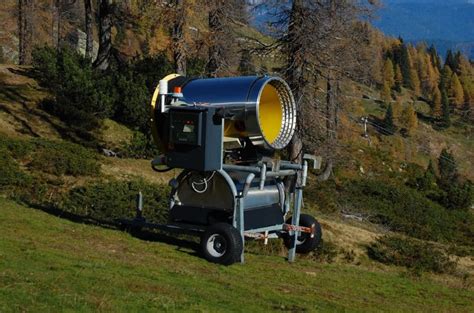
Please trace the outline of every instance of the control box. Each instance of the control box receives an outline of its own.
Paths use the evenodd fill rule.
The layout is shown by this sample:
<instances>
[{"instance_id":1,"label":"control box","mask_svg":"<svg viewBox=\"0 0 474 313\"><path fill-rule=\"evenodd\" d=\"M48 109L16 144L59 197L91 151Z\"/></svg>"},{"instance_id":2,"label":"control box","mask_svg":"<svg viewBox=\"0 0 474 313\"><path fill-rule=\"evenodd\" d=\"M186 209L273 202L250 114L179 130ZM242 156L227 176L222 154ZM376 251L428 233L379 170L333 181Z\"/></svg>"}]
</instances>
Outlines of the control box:
<instances>
[{"instance_id":1,"label":"control box","mask_svg":"<svg viewBox=\"0 0 474 313\"><path fill-rule=\"evenodd\" d=\"M166 162L169 167L176 168L190 169L200 171L212 171L221 169L223 160L222 150L223 132L223 119L216 113L217 109L212 107L197 107L174 107L169 109L168 128L169 139L168 144L168 151L166 155Z\"/></svg>"}]
</instances>

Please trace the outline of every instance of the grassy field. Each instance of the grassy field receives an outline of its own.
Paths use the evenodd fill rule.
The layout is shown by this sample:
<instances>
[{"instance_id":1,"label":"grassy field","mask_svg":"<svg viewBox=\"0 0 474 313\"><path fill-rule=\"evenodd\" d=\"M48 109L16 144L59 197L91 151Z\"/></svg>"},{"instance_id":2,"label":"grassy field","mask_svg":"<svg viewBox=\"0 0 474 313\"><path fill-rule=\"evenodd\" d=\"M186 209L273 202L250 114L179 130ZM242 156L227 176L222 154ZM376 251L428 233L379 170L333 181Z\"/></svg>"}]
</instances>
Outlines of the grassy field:
<instances>
[{"instance_id":1,"label":"grassy field","mask_svg":"<svg viewBox=\"0 0 474 313\"><path fill-rule=\"evenodd\" d=\"M441 281L434 281L427 277L413 278L396 269L385 271L358 266L339 264L323 264L307 259L300 259L296 264L288 264L282 257L247 254L247 264L227 267L211 264L197 256L191 245L180 242L168 242L138 239L119 231L77 223L55 217L44 212L22 206L0 198L0 312L99 311L127 312L146 311L267 312L272 311L300 312L327 311L405 311L474 312L474 293L470 290L449 287Z\"/></svg>"}]
</instances>

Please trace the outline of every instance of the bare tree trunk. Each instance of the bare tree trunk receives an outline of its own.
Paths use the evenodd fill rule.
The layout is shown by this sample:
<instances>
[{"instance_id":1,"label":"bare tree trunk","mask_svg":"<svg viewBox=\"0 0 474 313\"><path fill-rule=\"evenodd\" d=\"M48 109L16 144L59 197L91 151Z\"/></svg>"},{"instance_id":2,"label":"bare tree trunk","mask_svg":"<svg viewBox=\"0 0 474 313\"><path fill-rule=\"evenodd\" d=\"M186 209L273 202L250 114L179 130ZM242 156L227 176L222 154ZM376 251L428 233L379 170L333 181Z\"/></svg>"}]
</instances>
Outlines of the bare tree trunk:
<instances>
[{"instance_id":1,"label":"bare tree trunk","mask_svg":"<svg viewBox=\"0 0 474 313\"><path fill-rule=\"evenodd\" d=\"M303 105L304 97L303 92L305 88L304 75L303 77L304 67L304 59L302 55L301 46L299 41L301 29L303 24L303 9L304 11L302 0L294 0L292 6L290 16L290 20L288 28L287 47L287 64L286 79L293 92L297 106L297 111L301 113L301 106ZM302 152L303 146L299 131L296 131L292 140L288 148L291 161L301 163L303 157ZM301 123L298 123L297 130L300 130ZM301 120L301 114L298 114L298 119Z\"/></svg>"},{"instance_id":2,"label":"bare tree trunk","mask_svg":"<svg viewBox=\"0 0 474 313\"><path fill-rule=\"evenodd\" d=\"M112 50L112 38L111 34L112 28L112 23L111 0L100 0L99 13L99 49L97 58L94 64L97 69L104 70L108 69L109 65L110 58Z\"/></svg>"},{"instance_id":3,"label":"bare tree trunk","mask_svg":"<svg viewBox=\"0 0 474 313\"><path fill-rule=\"evenodd\" d=\"M51 24L52 45L57 49L59 49L60 37L60 31L61 27L60 23L61 19L60 6L60 1L58 0L53 0L52 3L52 26Z\"/></svg>"},{"instance_id":4,"label":"bare tree trunk","mask_svg":"<svg viewBox=\"0 0 474 313\"><path fill-rule=\"evenodd\" d=\"M184 30L186 17L186 13L185 0L174 0L175 17L172 34L172 46L173 56L175 67L175 71L179 74L185 76L186 74L186 50L184 34Z\"/></svg>"},{"instance_id":5,"label":"bare tree trunk","mask_svg":"<svg viewBox=\"0 0 474 313\"><path fill-rule=\"evenodd\" d=\"M86 41L86 45L85 56L90 59L92 58L93 48L93 19L92 4L91 0L84 0L85 10L85 23Z\"/></svg>"},{"instance_id":6,"label":"bare tree trunk","mask_svg":"<svg viewBox=\"0 0 474 313\"><path fill-rule=\"evenodd\" d=\"M19 34L19 65L26 65L31 64L32 41L33 35L32 14L33 12L33 0L19 0L18 4L19 14L18 22Z\"/></svg>"},{"instance_id":7,"label":"bare tree trunk","mask_svg":"<svg viewBox=\"0 0 474 313\"><path fill-rule=\"evenodd\" d=\"M222 19L224 14L223 9L218 0L213 0L211 6L208 17L208 22L209 30L211 34L208 56L207 72L209 77L217 77L222 68L224 64L223 55L223 47L221 42L223 29L223 23Z\"/></svg>"},{"instance_id":8,"label":"bare tree trunk","mask_svg":"<svg viewBox=\"0 0 474 313\"><path fill-rule=\"evenodd\" d=\"M331 175L334 162L335 151L337 142L337 88L338 82L335 78L331 70L328 75L327 81L326 100L326 110L325 114L326 122L326 142L325 153L326 165L325 169L322 174L318 176L318 180L321 181L327 180Z\"/></svg>"}]
</instances>

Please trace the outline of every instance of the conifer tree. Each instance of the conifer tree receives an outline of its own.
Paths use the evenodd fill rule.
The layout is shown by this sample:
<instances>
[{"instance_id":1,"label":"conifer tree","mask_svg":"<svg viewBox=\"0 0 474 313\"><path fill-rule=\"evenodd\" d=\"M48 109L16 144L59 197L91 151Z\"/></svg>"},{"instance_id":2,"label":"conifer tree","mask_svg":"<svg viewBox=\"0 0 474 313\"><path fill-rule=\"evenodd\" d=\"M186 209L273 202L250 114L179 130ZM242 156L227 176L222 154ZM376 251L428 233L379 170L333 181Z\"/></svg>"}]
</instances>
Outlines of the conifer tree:
<instances>
[{"instance_id":1,"label":"conifer tree","mask_svg":"<svg viewBox=\"0 0 474 313\"><path fill-rule=\"evenodd\" d=\"M396 125L398 123L400 119L402 114L403 108L402 98L401 97L397 97L396 101L392 104L392 110L393 118Z\"/></svg>"},{"instance_id":2,"label":"conifer tree","mask_svg":"<svg viewBox=\"0 0 474 313\"><path fill-rule=\"evenodd\" d=\"M442 70L441 74L439 87L441 91L443 90L447 90L450 88L451 84L451 78L453 73L451 69L448 65L445 64Z\"/></svg>"},{"instance_id":3,"label":"conifer tree","mask_svg":"<svg viewBox=\"0 0 474 313\"><path fill-rule=\"evenodd\" d=\"M442 112L442 96L438 86L435 86L434 90L433 88L433 93L431 103L431 115L435 117L440 117Z\"/></svg>"},{"instance_id":4,"label":"conifer tree","mask_svg":"<svg viewBox=\"0 0 474 313\"><path fill-rule=\"evenodd\" d=\"M459 108L463 105L464 101L464 95L463 86L462 86L458 77L456 73L454 73L451 80L450 93L451 98L452 96L452 103L458 108Z\"/></svg>"},{"instance_id":5,"label":"conifer tree","mask_svg":"<svg viewBox=\"0 0 474 313\"><path fill-rule=\"evenodd\" d=\"M391 91L390 87L389 82L385 81L384 82L381 93L381 98L387 103L389 103L392 99L391 95Z\"/></svg>"},{"instance_id":6,"label":"conifer tree","mask_svg":"<svg viewBox=\"0 0 474 313\"><path fill-rule=\"evenodd\" d=\"M440 58L438 54L434 45L431 45L428 51L430 55L432 64L439 72L442 70Z\"/></svg>"},{"instance_id":7,"label":"conifer tree","mask_svg":"<svg viewBox=\"0 0 474 313\"><path fill-rule=\"evenodd\" d=\"M430 159L428 166L424 174L421 178L417 180L418 186L419 189L423 191L428 191L433 188L436 183L437 177L435 169L432 160Z\"/></svg>"},{"instance_id":8,"label":"conifer tree","mask_svg":"<svg viewBox=\"0 0 474 313\"><path fill-rule=\"evenodd\" d=\"M417 117L416 112L414 109L413 105L409 104L403 111L402 116L402 122L409 136L413 135L416 130L418 126L418 121Z\"/></svg>"},{"instance_id":9,"label":"conifer tree","mask_svg":"<svg viewBox=\"0 0 474 313\"><path fill-rule=\"evenodd\" d=\"M396 58L400 61L398 62L397 62L400 66L403 78L403 86L409 88L410 88L411 84L410 69L410 64L408 51L407 46L403 43L402 43L395 52Z\"/></svg>"},{"instance_id":10,"label":"conifer tree","mask_svg":"<svg viewBox=\"0 0 474 313\"><path fill-rule=\"evenodd\" d=\"M413 93L417 96L419 96L421 92L421 87L420 80L418 76L417 70L414 68L413 67L410 71L410 88L415 92Z\"/></svg>"},{"instance_id":11,"label":"conifer tree","mask_svg":"<svg viewBox=\"0 0 474 313\"><path fill-rule=\"evenodd\" d=\"M442 108L442 115L443 125L444 127L448 127L451 125L450 116L450 108L449 101L447 93L445 89L443 89L441 90Z\"/></svg>"},{"instance_id":12,"label":"conifer tree","mask_svg":"<svg viewBox=\"0 0 474 313\"><path fill-rule=\"evenodd\" d=\"M454 71L457 67L456 65L456 61L454 56L452 50L449 49L447 52L447 53L445 61L445 67L446 65L450 67L450 69Z\"/></svg>"},{"instance_id":13,"label":"conifer tree","mask_svg":"<svg viewBox=\"0 0 474 313\"><path fill-rule=\"evenodd\" d=\"M383 78L385 82L387 82L388 85L390 89L394 86L395 82L395 76L393 66L393 64L390 58L387 58L385 61L383 71Z\"/></svg>"},{"instance_id":14,"label":"conifer tree","mask_svg":"<svg viewBox=\"0 0 474 313\"><path fill-rule=\"evenodd\" d=\"M449 185L456 184L458 179L458 175L457 164L455 160L453 155L447 149L443 149L440 154L438 160L439 178L442 185Z\"/></svg>"},{"instance_id":15,"label":"conifer tree","mask_svg":"<svg viewBox=\"0 0 474 313\"><path fill-rule=\"evenodd\" d=\"M394 88L397 92L401 92L401 88L403 84L403 79L402 72L400 67L401 66L397 64L395 68L395 83Z\"/></svg>"},{"instance_id":16,"label":"conifer tree","mask_svg":"<svg viewBox=\"0 0 474 313\"><path fill-rule=\"evenodd\" d=\"M388 135L392 135L394 134L396 130L396 126L394 122L393 113L393 109L391 104L389 104L387 108L386 113L384 118L383 123L384 132Z\"/></svg>"}]
</instances>

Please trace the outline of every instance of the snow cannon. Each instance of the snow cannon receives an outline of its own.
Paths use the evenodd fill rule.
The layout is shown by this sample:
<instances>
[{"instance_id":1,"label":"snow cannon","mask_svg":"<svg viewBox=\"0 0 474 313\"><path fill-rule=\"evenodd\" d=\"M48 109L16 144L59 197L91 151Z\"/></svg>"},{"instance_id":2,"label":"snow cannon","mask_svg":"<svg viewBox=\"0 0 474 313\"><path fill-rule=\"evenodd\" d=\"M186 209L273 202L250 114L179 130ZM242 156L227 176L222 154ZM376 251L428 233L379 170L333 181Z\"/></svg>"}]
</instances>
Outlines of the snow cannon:
<instances>
[{"instance_id":1,"label":"snow cannon","mask_svg":"<svg viewBox=\"0 0 474 313\"><path fill-rule=\"evenodd\" d=\"M162 153L152 161L152 168L160 173L174 169L182 170L178 176L170 180L169 222L165 225L148 223L143 217L141 209L137 209L137 218L131 222L134 227L153 227L165 230L196 234L200 236L203 256L209 261L227 265L244 260L244 245L246 238L267 240L273 238L282 238L289 250L288 261L294 261L296 253L307 253L315 249L321 240L321 228L316 219L309 215L301 214L303 191L307 178L310 163L315 168L319 167L320 159L305 153L301 164L275 158L275 152L284 148L289 144L294 134L296 125L296 105L290 88L284 80L278 77L258 76L219 78L188 78L172 73L161 80L154 93L151 105L151 122L154 139Z\"/></svg>"}]
</instances>

